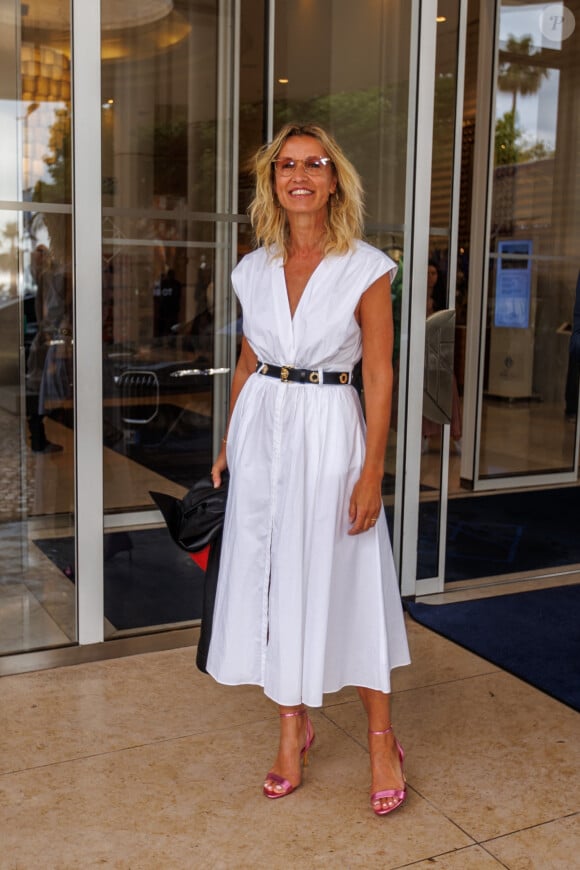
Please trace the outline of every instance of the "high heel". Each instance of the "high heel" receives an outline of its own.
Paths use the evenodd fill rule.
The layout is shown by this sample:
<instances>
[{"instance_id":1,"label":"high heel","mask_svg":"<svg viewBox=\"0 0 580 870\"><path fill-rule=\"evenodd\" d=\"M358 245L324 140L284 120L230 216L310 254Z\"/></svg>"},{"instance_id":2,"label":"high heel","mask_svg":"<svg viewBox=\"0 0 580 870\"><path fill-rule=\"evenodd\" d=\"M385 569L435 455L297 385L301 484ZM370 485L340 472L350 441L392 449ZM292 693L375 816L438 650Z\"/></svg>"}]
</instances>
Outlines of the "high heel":
<instances>
[{"instance_id":1,"label":"high heel","mask_svg":"<svg viewBox=\"0 0 580 870\"><path fill-rule=\"evenodd\" d=\"M396 738L395 741L397 747L403 779L405 784L403 789L391 789L381 790L371 794L370 800L372 809L377 816L384 816L397 809L404 803L407 795L407 790L406 779L403 768L404 764L404 750ZM389 807L375 806L375 802L384 800L382 799L394 799L398 802ZM388 728L381 731L373 731L369 729L369 735L383 735L391 733L393 730L392 725Z\"/></svg>"},{"instance_id":2,"label":"high heel","mask_svg":"<svg viewBox=\"0 0 580 870\"><path fill-rule=\"evenodd\" d=\"M268 772L263 788L263 793L267 798L274 799L287 796L299 786L294 786L285 778L273 772ZM281 718L291 718L306 715L306 728L305 743L300 752L300 759L304 767L308 766L308 756L309 750L313 743L315 736L310 719L306 714L305 708L301 710L288 713L279 713ZM276 783L275 787L269 787L268 782Z\"/></svg>"}]
</instances>

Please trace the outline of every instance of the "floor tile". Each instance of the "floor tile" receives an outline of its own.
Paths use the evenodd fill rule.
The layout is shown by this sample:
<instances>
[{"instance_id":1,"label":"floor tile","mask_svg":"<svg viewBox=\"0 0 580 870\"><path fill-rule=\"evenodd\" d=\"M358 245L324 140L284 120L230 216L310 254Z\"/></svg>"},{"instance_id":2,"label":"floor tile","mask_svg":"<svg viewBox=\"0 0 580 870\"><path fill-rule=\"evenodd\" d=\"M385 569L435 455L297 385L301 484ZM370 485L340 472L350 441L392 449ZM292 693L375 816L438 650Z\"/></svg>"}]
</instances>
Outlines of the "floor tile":
<instances>
[{"instance_id":1,"label":"floor tile","mask_svg":"<svg viewBox=\"0 0 580 870\"><path fill-rule=\"evenodd\" d=\"M500 672L401 693L394 696L393 721L397 735L406 750L406 772L410 785L444 815L452 819L477 842L552 820L578 810L580 806L580 750L577 713L508 674ZM358 705L352 703L331 708L324 713L364 746L366 742L366 725ZM530 801L530 794L536 792L538 780L549 784L549 800Z\"/></svg>"},{"instance_id":2,"label":"floor tile","mask_svg":"<svg viewBox=\"0 0 580 870\"><path fill-rule=\"evenodd\" d=\"M275 708L256 687L222 687L195 668L193 648L186 648L2 678L2 713L9 725L0 744L0 773L48 764L84 756L115 751L144 743L232 726L236 724L276 716Z\"/></svg>"},{"instance_id":3,"label":"floor tile","mask_svg":"<svg viewBox=\"0 0 580 870\"><path fill-rule=\"evenodd\" d=\"M275 708L258 687L222 687L195 669L193 649L180 649L2 678L3 741L0 747L0 870L74 870L104 866L130 870L169 870L203 866L210 868L335 867L395 870L405 867L462 870L572 868L580 850L578 713L416 624L409 625L413 665L394 672L393 723L405 748L409 798L401 809L384 819L374 817L367 798L370 776L364 712L353 688L325 697L325 708L311 712L317 735L302 788L284 800L268 801L261 793L261 782L274 758L279 726ZM549 800L530 800L539 782L549 783Z\"/></svg>"},{"instance_id":4,"label":"floor tile","mask_svg":"<svg viewBox=\"0 0 580 870\"><path fill-rule=\"evenodd\" d=\"M560 819L550 823L517 832L485 844L486 848L500 860L511 870L569 870L580 865L580 814L576 814L568 818Z\"/></svg>"},{"instance_id":5,"label":"floor tile","mask_svg":"<svg viewBox=\"0 0 580 870\"><path fill-rule=\"evenodd\" d=\"M443 855L439 855L411 865L412 870L457 870L496 870L505 865L498 861L482 848L479 846L473 846L467 848Z\"/></svg>"},{"instance_id":6,"label":"floor tile","mask_svg":"<svg viewBox=\"0 0 580 870\"><path fill-rule=\"evenodd\" d=\"M406 623L412 662L411 666L394 669L392 673L392 691L396 692L463 679L473 676L498 671L496 666L420 625L407 614Z\"/></svg>"},{"instance_id":7,"label":"floor tile","mask_svg":"<svg viewBox=\"0 0 580 870\"><path fill-rule=\"evenodd\" d=\"M276 709L257 687L222 687L195 668L194 650L187 648L64 668L59 671L44 671L2 678L3 709L11 726L0 745L0 772L42 765L91 754L113 751L172 736L185 736L237 722L246 722L266 717L275 717ZM398 669L392 675L395 690L468 677L494 668L487 662L410 622L410 639L414 660L412 667ZM355 689L349 688L325 698L325 705L359 702Z\"/></svg>"},{"instance_id":8,"label":"floor tile","mask_svg":"<svg viewBox=\"0 0 580 870\"><path fill-rule=\"evenodd\" d=\"M287 798L270 802L261 793L261 781L271 763L277 726L270 722L254 723L211 735L198 735L0 777L0 801L5 809L0 825L4 861L8 855L13 867L72 868L109 865L120 868L259 867L304 867L393 868L440 853L462 848L472 842L459 829L413 792L404 808L386 819L375 818L368 803L368 761L364 752L320 714L315 714L316 742L303 787Z\"/></svg>"}]
</instances>

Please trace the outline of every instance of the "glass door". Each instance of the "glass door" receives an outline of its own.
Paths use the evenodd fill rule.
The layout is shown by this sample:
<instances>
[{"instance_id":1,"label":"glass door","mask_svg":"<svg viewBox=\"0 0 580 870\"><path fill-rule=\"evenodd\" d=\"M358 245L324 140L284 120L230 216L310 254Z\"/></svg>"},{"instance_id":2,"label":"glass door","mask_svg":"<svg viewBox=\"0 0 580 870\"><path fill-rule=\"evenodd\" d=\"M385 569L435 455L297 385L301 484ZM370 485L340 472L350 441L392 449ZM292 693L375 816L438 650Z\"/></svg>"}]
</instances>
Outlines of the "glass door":
<instances>
[{"instance_id":1,"label":"glass door","mask_svg":"<svg viewBox=\"0 0 580 870\"><path fill-rule=\"evenodd\" d=\"M405 244L405 152L408 121L410 10L390 1L350 4L329 0L317 5L259 0L197 4L180 0L170 4L154 3L130 16L104 5L102 24L103 260L103 389L105 534L104 559L106 637L192 620L201 583L195 564L172 545L164 528L155 525L150 489L179 496L209 468L225 423L227 388L239 345L240 326L229 279L232 266L253 244L245 212L253 189L246 161L273 131L288 120L320 122L334 133L362 173L367 194L368 236L373 243L400 259ZM386 462L386 499L393 508L396 440L394 432Z\"/></svg>"},{"instance_id":2,"label":"glass door","mask_svg":"<svg viewBox=\"0 0 580 870\"><path fill-rule=\"evenodd\" d=\"M383 496L404 595L415 592L417 553L416 547L418 474L416 456L407 435L415 429L409 415L415 413L416 394L409 387L422 372L415 372L415 328L410 310L418 238L425 233L426 223L422 218L425 185L416 183L417 163L424 167L427 161L416 158L423 143L416 147L418 54L419 34L423 34L421 15L435 28L436 1L403 3L393 0L350 3L332 0L311 4L271 0L269 21L274 38L265 129L277 129L283 122L308 120L321 124L333 133L362 176L366 200L366 234L369 241L390 255L400 266L392 287L395 328L393 413L386 455ZM426 78L433 77L429 59L423 64Z\"/></svg>"},{"instance_id":3,"label":"glass door","mask_svg":"<svg viewBox=\"0 0 580 870\"><path fill-rule=\"evenodd\" d=\"M227 384L239 338L239 327L229 285L235 239L237 137L234 116L235 4L227 2L194 3L180 0L131 6L131 13L110 4L102 8L102 79L103 297L102 320L105 539L104 544L105 637L157 626L167 626L199 618L202 576L198 567L172 543L165 527L143 528L154 523L152 490L179 497L211 467L216 437L221 437L227 398Z\"/></svg>"},{"instance_id":4,"label":"glass door","mask_svg":"<svg viewBox=\"0 0 580 870\"><path fill-rule=\"evenodd\" d=\"M459 492L449 491L445 580L477 583L483 578L573 571L580 560L574 521L578 508L578 365L570 353L570 337L580 264L577 241L580 228L576 204L579 195L578 104L579 3L483 2L470 3L466 61L463 165L459 241L459 254L468 294L458 297L458 323L461 309L465 310L465 340L459 348L463 418Z\"/></svg>"},{"instance_id":5,"label":"glass door","mask_svg":"<svg viewBox=\"0 0 580 870\"><path fill-rule=\"evenodd\" d=\"M490 94L479 94L481 109L489 98L491 139L485 151L489 189L483 257L471 275L470 304L478 295L482 299L477 359L472 359L468 378L476 385L478 399L470 450L462 459L462 477L480 490L576 482L578 469L578 365L569 355L570 335L580 264L578 249L580 222L576 205L580 191L580 152L578 148L578 95L580 83L577 59L580 51L580 3L551 4L509 1L496 4L494 86Z\"/></svg>"},{"instance_id":6,"label":"glass door","mask_svg":"<svg viewBox=\"0 0 580 870\"><path fill-rule=\"evenodd\" d=\"M458 249L465 52L468 8L458 0L438 0L437 11L433 120L433 145L428 260L423 281L425 293L425 360L424 373L417 559L417 594L442 590L445 566L447 501L450 487L458 477L459 459L462 447L462 407L459 388L461 379L455 356L456 332L461 346L462 309L456 312L457 294L461 292L463 277Z\"/></svg>"},{"instance_id":7,"label":"glass door","mask_svg":"<svg viewBox=\"0 0 580 870\"><path fill-rule=\"evenodd\" d=\"M77 636L75 572L74 452L74 319L71 128L71 23L67 3L56 14L56 7L36 2L23 4L1 0L2 27L0 42L0 337L0 458L3 490L0 499L0 545L2 556L0 591L0 655L66 645L75 642Z\"/></svg>"}]
</instances>

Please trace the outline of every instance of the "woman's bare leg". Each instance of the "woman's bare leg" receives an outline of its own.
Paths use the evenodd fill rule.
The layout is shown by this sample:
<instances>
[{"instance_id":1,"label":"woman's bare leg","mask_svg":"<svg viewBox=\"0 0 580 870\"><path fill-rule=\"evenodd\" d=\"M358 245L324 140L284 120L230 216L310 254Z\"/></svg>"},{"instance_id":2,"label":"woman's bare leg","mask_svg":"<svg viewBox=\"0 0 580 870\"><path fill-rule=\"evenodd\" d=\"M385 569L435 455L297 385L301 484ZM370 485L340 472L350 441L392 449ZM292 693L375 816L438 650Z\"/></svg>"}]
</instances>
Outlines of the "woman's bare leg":
<instances>
[{"instance_id":1,"label":"woman's bare leg","mask_svg":"<svg viewBox=\"0 0 580 870\"><path fill-rule=\"evenodd\" d=\"M404 780L394 732L381 735L368 734L371 769L371 786L370 793L391 789L404 789ZM390 709L390 695L379 691L366 688L358 687L358 692L368 717L368 731L383 731L391 726ZM383 798L376 802L376 806L386 809L394 806L398 803L397 798Z\"/></svg>"},{"instance_id":2,"label":"woman's bare leg","mask_svg":"<svg viewBox=\"0 0 580 870\"><path fill-rule=\"evenodd\" d=\"M280 737L278 753L274 765L270 768L270 772L275 773L287 780L295 787L300 784L302 775L300 753L305 745L306 739L307 716L303 705L293 707L279 706L280 720ZM272 780L266 779L265 784L270 791L283 791L284 787ZM285 716L281 714L295 713L303 711L305 715Z\"/></svg>"}]
</instances>

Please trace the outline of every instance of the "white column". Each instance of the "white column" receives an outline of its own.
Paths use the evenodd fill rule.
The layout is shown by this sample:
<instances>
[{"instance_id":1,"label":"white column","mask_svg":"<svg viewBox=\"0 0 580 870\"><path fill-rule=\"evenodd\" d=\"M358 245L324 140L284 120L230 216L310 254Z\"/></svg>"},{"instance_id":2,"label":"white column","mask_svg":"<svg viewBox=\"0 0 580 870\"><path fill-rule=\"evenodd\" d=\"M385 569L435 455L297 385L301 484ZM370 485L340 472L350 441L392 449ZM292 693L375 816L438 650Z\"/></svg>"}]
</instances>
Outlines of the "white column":
<instances>
[{"instance_id":1,"label":"white column","mask_svg":"<svg viewBox=\"0 0 580 870\"><path fill-rule=\"evenodd\" d=\"M240 18L240 0L221 0L219 5L218 44L216 189L216 212L220 215L230 215L237 210L239 74ZM233 257L231 224L218 217L216 224L216 244L214 290L214 368L227 368L230 360L232 369L235 364L235 336L229 337L224 327L234 321L232 293L230 287L230 276ZM223 376L216 375L213 384L213 433L212 456L216 456L219 451L226 423L229 400L229 384Z\"/></svg>"},{"instance_id":2,"label":"white column","mask_svg":"<svg viewBox=\"0 0 580 870\"><path fill-rule=\"evenodd\" d=\"M102 321L101 298L102 268L101 243L101 114L100 1L72 0L73 26L73 156L74 182L73 207L74 235L75 327L75 409L76 523L78 622L78 638L80 645L101 642L104 636L103 551L103 465L102 418Z\"/></svg>"}]
</instances>

